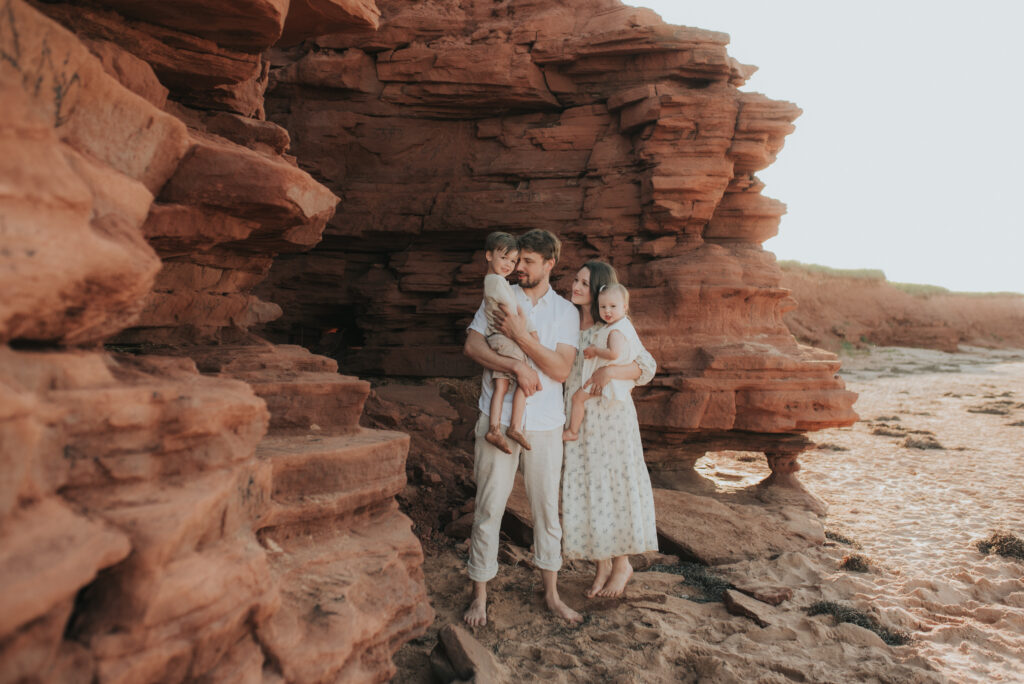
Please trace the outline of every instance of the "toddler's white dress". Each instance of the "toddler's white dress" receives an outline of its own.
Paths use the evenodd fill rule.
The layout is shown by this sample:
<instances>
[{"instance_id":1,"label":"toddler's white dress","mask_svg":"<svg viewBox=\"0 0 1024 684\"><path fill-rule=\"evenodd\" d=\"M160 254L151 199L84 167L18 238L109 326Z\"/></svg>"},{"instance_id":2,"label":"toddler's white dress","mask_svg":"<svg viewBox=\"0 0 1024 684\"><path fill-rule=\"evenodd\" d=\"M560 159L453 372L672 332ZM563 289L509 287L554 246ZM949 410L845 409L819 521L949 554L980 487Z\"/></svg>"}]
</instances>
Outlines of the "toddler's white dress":
<instances>
[{"instance_id":1,"label":"toddler's white dress","mask_svg":"<svg viewBox=\"0 0 1024 684\"><path fill-rule=\"evenodd\" d=\"M644 352L644 348L631 322L626 316L614 323L597 327L591 345L607 349L609 335L614 331L619 331L626 338L626 347L617 359L607 360L596 357L583 360L582 374L584 387L594 372L599 368L611 365L625 365L636 361L639 355ZM628 401L631 397L631 390L635 385L635 381L614 379L608 382L603 389L602 396L608 399L620 401Z\"/></svg>"}]
</instances>

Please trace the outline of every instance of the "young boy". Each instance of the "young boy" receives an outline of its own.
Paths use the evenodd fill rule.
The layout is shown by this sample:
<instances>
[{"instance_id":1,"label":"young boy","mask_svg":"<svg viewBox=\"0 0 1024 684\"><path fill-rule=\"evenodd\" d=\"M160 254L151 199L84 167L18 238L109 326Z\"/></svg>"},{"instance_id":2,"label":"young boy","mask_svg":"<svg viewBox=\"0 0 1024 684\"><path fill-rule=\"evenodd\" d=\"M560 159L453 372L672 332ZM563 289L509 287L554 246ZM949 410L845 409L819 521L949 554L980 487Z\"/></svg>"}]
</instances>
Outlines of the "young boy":
<instances>
[{"instance_id":1,"label":"young boy","mask_svg":"<svg viewBox=\"0 0 1024 684\"><path fill-rule=\"evenodd\" d=\"M508 310L514 312L517 306L513 291L506 278L516 268L519 252L517 238L505 232L492 232L485 240L485 258L487 262L487 274L484 280L484 310L487 321L486 340L490 348L500 355L524 361L526 356L520 347L504 335L497 331L493 314L504 304ZM490 406L490 425L484 439L505 453L511 453L511 449L501 432L500 420L505 396L515 376L499 371L493 371L493 393ZM517 386L513 398L511 419L505 435L527 450L531 450L531 446L522 431L527 397L521 388ZM536 337L536 332L531 326L530 333Z\"/></svg>"}]
</instances>

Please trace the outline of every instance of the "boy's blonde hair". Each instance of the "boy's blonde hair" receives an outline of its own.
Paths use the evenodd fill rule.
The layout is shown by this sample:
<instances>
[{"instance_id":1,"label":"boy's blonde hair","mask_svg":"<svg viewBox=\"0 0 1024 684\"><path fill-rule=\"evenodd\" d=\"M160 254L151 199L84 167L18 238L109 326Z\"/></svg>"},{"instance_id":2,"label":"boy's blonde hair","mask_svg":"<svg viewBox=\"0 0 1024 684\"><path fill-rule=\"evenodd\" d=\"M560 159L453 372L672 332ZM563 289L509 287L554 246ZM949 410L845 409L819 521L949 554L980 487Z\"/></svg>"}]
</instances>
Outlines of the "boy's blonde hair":
<instances>
[{"instance_id":1,"label":"boy's blonde hair","mask_svg":"<svg viewBox=\"0 0 1024 684\"><path fill-rule=\"evenodd\" d=\"M621 294L627 314L629 310L629 291L623 284L615 282L617 283L612 283L602 286L598 294L598 298L607 293L617 292Z\"/></svg>"}]
</instances>

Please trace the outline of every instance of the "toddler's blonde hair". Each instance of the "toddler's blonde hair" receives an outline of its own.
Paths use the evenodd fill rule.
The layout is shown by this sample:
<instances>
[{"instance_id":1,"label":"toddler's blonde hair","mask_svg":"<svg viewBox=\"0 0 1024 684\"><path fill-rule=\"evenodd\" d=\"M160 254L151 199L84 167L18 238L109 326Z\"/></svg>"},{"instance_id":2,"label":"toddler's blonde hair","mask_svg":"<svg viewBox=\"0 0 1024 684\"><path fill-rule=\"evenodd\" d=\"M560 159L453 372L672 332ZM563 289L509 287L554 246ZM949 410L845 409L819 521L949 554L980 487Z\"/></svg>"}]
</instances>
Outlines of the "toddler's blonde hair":
<instances>
[{"instance_id":1,"label":"toddler's blonde hair","mask_svg":"<svg viewBox=\"0 0 1024 684\"><path fill-rule=\"evenodd\" d=\"M601 287L598 294L598 298L606 293L617 292L622 296L626 311L628 314L629 308L629 304L630 298L628 289L620 283L611 283Z\"/></svg>"}]
</instances>

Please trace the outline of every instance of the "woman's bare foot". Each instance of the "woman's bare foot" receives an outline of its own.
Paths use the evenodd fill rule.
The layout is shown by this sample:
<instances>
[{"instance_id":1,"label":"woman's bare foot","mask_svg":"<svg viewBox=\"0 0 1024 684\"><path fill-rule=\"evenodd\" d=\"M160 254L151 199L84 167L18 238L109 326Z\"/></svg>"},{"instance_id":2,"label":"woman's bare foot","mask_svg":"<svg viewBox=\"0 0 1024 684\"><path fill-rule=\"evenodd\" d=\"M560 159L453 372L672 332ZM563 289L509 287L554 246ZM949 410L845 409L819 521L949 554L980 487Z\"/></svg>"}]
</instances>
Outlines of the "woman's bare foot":
<instances>
[{"instance_id":1,"label":"woman's bare foot","mask_svg":"<svg viewBox=\"0 0 1024 684\"><path fill-rule=\"evenodd\" d=\"M546 596L546 602L549 609L557 616L567 621L572 624L580 624L583 620L582 616L577 612L568 606L556 595L554 596Z\"/></svg>"},{"instance_id":2,"label":"woman's bare foot","mask_svg":"<svg viewBox=\"0 0 1024 684\"><path fill-rule=\"evenodd\" d=\"M526 438L525 435L518 430L510 426L506 431L506 436L520 445L526 450L528 451L532 450L532 447Z\"/></svg>"},{"instance_id":3,"label":"woman's bare foot","mask_svg":"<svg viewBox=\"0 0 1024 684\"><path fill-rule=\"evenodd\" d=\"M604 586L597 594L599 597L617 597L622 594L628 582L632 576L633 570L626 556L621 556L614 559L612 571L610 576Z\"/></svg>"},{"instance_id":4,"label":"woman's bare foot","mask_svg":"<svg viewBox=\"0 0 1024 684\"><path fill-rule=\"evenodd\" d=\"M605 559L596 561L596 570L594 580L590 588L585 594L587 598L594 598L605 585L612 571L612 563L610 559Z\"/></svg>"},{"instance_id":5,"label":"woman's bare foot","mask_svg":"<svg viewBox=\"0 0 1024 684\"><path fill-rule=\"evenodd\" d=\"M579 437L578 432L573 431L568 428L564 428L562 438L563 442L568 442L577 441Z\"/></svg>"},{"instance_id":6,"label":"woman's bare foot","mask_svg":"<svg viewBox=\"0 0 1024 684\"><path fill-rule=\"evenodd\" d=\"M511 449L501 432L500 427L492 424L485 436L485 440L504 452L508 454L512 453Z\"/></svg>"}]
</instances>

